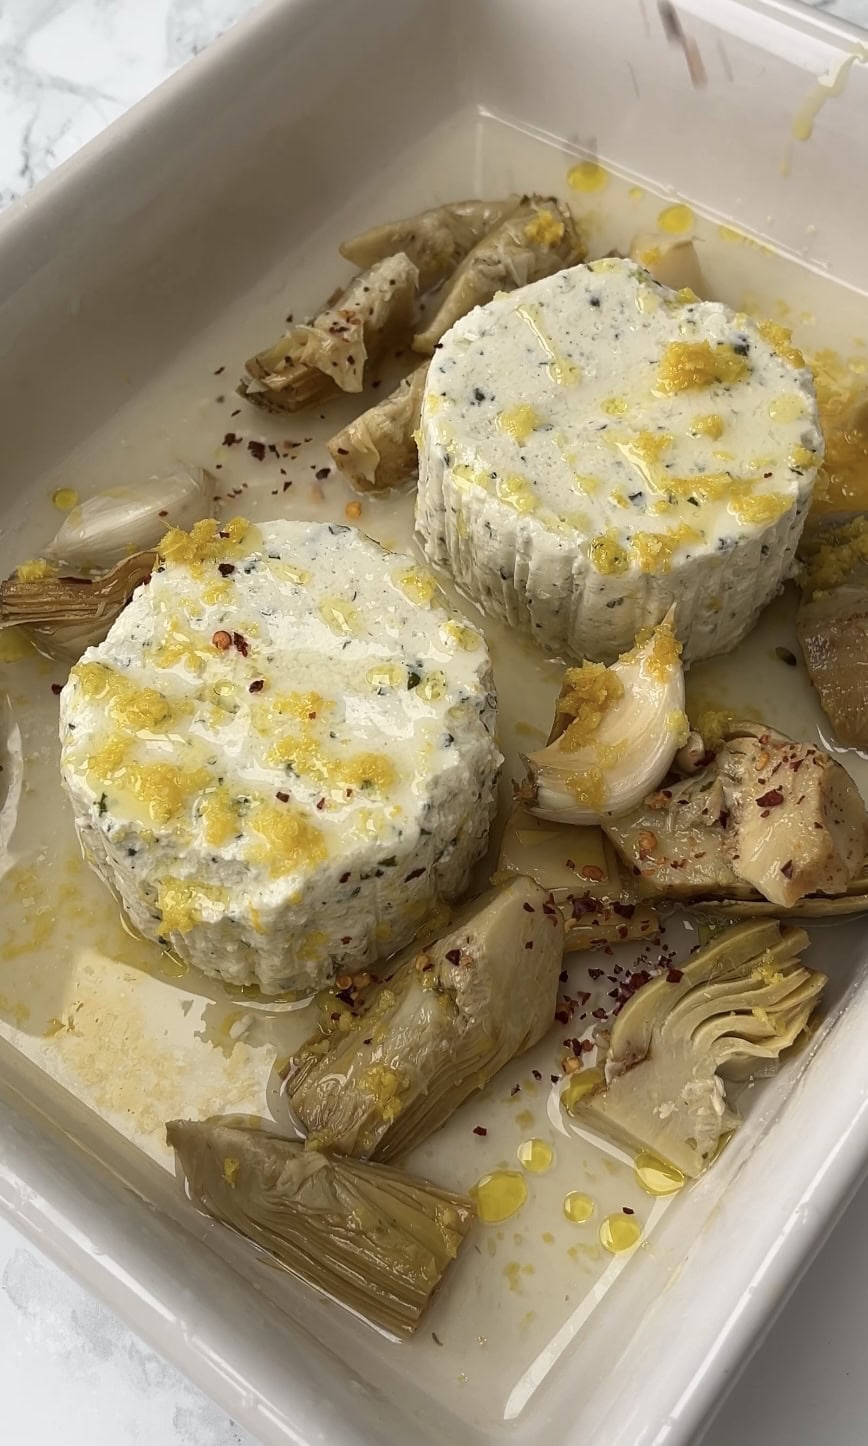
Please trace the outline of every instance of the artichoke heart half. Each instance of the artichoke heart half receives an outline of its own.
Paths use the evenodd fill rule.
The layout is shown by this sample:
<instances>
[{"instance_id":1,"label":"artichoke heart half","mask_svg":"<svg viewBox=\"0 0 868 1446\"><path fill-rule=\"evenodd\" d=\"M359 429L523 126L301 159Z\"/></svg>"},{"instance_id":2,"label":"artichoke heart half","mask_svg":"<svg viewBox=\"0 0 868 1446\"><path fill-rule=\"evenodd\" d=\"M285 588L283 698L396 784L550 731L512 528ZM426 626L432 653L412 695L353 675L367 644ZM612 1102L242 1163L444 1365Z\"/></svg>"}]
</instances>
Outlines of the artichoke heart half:
<instances>
[{"instance_id":1,"label":"artichoke heart half","mask_svg":"<svg viewBox=\"0 0 868 1446\"><path fill-rule=\"evenodd\" d=\"M291 1110L313 1146L390 1161L408 1152L443 1124L472 1092L481 1088L509 1060L538 1042L553 1022L564 943L563 920L547 894L527 878L517 878L500 890L493 890L462 909L447 934L422 949L405 950L392 977L375 989L361 1015L341 1015L326 1036L309 1041L294 1059L286 1087Z\"/></svg>"},{"instance_id":2,"label":"artichoke heart half","mask_svg":"<svg viewBox=\"0 0 868 1446\"><path fill-rule=\"evenodd\" d=\"M455 1258L474 1220L472 1201L387 1167L348 1160L334 1160L258 1128L227 1122L174 1120L167 1125L167 1142L175 1149L193 1198L204 1210L261 1247L284 1268L394 1336L411 1335L450 1262Z\"/></svg>"},{"instance_id":3,"label":"artichoke heart half","mask_svg":"<svg viewBox=\"0 0 868 1446\"><path fill-rule=\"evenodd\" d=\"M680 970L671 970L639 988L613 1023L600 1084L577 1104L575 1114L607 1133L651 1151L694 1178L712 1162L723 1138L739 1125L740 1119L727 1097L722 1075L732 1079L773 1072L783 1051L793 1045L805 1028L827 980L825 976L800 964L799 955L809 942L805 931L771 922L755 921L733 926L693 954Z\"/></svg>"}]
</instances>

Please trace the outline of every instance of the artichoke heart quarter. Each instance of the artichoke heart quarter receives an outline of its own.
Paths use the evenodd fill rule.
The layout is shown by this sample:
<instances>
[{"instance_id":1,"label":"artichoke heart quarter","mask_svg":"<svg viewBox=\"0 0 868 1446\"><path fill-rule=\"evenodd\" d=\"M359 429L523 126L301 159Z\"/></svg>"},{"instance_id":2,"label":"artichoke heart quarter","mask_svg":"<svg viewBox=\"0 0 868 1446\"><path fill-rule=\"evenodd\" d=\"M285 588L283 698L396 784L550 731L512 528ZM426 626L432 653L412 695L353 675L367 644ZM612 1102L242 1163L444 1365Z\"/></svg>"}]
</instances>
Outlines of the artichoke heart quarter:
<instances>
[{"instance_id":1,"label":"artichoke heart quarter","mask_svg":"<svg viewBox=\"0 0 868 1446\"><path fill-rule=\"evenodd\" d=\"M406 950L390 979L375 989L361 1015L340 1017L327 1035L310 1041L295 1058L287 1086L290 1109L312 1145L342 1153L392 1160L406 1153L441 1126L472 1092L481 1088L507 1062L539 1041L553 1022L564 943L564 924L549 895L527 878L519 877L503 888L489 892L461 910L447 933L425 948Z\"/></svg>"},{"instance_id":2,"label":"artichoke heart quarter","mask_svg":"<svg viewBox=\"0 0 868 1446\"><path fill-rule=\"evenodd\" d=\"M603 1132L648 1150L691 1177L697 1177L714 1159L722 1141L741 1121L727 1096L724 1080L774 1072L782 1052L794 1044L806 1026L827 980L825 976L802 965L798 956L809 942L804 930L756 920L731 927L695 952L681 969L670 970L647 983L632 996L614 1022L598 1087L583 1098L574 1113Z\"/></svg>"},{"instance_id":3,"label":"artichoke heart quarter","mask_svg":"<svg viewBox=\"0 0 868 1446\"><path fill-rule=\"evenodd\" d=\"M388 1333L402 1337L412 1334L450 1262L455 1258L474 1220L471 1201L392 1169L351 1160L335 1160L258 1128L219 1121L199 1122L176 1120L167 1125L167 1140L176 1152L194 1200L201 1208L265 1250L281 1266Z\"/></svg>"},{"instance_id":4,"label":"artichoke heart quarter","mask_svg":"<svg viewBox=\"0 0 868 1446\"><path fill-rule=\"evenodd\" d=\"M309 323L295 325L272 345L245 362L246 374L236 390L250 402L273 412L294 412L345 392L361 392L366 379L366 366L380 358L391 345L407 339L416 310L418 268L402 253L384 258L359 275Z\"/></svg>"}]
</instances>

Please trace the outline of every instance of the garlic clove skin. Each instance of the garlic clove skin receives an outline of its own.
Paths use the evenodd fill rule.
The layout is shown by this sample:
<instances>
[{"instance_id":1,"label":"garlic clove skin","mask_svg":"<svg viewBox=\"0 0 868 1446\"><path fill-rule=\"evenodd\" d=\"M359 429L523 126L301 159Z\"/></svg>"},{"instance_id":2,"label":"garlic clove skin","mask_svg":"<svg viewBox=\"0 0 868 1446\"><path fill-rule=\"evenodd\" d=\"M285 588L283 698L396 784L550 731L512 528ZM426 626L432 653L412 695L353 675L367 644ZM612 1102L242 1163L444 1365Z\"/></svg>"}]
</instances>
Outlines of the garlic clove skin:
<instances>
[{"instance_id":1,"label":"garlic clove skin","mask_svg":"<svg viewBox=\"0 0 868 1446\"><path fill-rule=\"evenodd\" d=\"M207 469L180 464L172 473L140 482L120 485L96 494L71 510L43 554L46 559L89 572L104 572L134 553L154 549L171 526L188 530L198 521L213 515L215 478Z\"/></svg>"}]
</instances>

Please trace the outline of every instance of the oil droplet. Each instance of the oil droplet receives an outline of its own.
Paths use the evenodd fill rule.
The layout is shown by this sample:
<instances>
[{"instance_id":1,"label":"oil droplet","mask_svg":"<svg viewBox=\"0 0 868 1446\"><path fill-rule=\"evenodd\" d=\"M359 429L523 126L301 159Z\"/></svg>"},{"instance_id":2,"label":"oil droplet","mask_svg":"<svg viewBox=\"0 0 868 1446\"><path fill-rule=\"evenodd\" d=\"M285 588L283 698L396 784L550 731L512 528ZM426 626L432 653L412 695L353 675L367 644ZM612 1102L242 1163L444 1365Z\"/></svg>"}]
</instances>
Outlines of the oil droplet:
<instances>
[{"instance_id":1,"label":"oil droplet","mask_svg":"<svg viewBox=\"0 0 868 1446\"><path fill-rule=\"evenodd\" d=\"M572 1191L563 1200L563 1212L567 1219L576 1224L584 1224L593 1216L596 1207L594 1200L584 1192Z\"/></svg>"},{"instance_id":2,"label":"oil droplet","mask_svg":"<svg viewBox=\"0 0 868 1446\"><path fill-rule=\"evenodd\" d=\"M561 1095L561 1104L568 1113L573 1113L583 1099L604 1083L604 1075L601 1069L594 1067L582 1071L573 1078L563 1091Z\"/></svg>"},{"instance_id":3,"label":"oil droplet","mask_svg":"<svg viewBox=\"0 0 868 1446\"><path fill-rule=\"evenodd\" d=\"M68 512L78 505L80 499L79 494L75 489L68 487L63 487L56 490L52 495L52 502L57 509L63 512Z\"/></svg>"},{"instance_id":4,"label":"oil droplet","mask_svg":"<svg viewBox=\"0 0 868 1446\"><path fill-rule=\"evenodd\" d=\"M648 1194L654 1196L663 1196L675 1193L685 1185L685 1176L678 1168L660 1159L649 1152L643 1151L636 1158L634 1165L636 1178L641 1188Z\"/></svg>"},{"instance_id":5,"label":"oil droplet","mask_svg":"<svg viewBox=\"0 0 868 1446\"><path fill-rule=\"evenodd\" d=\"M551 1144L539 1138L532 1138L522 1142L517 1149L517 1158L524 1168L531 1173L544 1173L550 1169L554 1162L554 1150Z\"/></svg>"},{"instance_id":6,"label":"oil droplet","mask_svg":"<svg viewBox=\"0 0 868 1446\"><path fill-rule=\"evenodd\" d=\"M473 1193L475 1198L479 1219L485 1223L499 1223L515 1215L527 1200L527 1186L521 1174L515 1171L499 1170L481 1177Z\"/></svg>"},{"instance_id":7,"label":"oil droplet","mask_svg":"<svg viewBox=\"0 0 868 1446\"><path fill-rule=\"evenodd\" d=\"M642 1232L641 1226L635 1218L621 1214L613 1214L605 1218L600 1227L599 1236L601 1245L611 1253L616 1254L632 1249L640 1240Z\"/></svg>"},{"instance_id":8,"label":"oil droplet","mask_svg":"<svg viewBox=\"0 0 868 1446\"><path fill-rule=\"evenodd\" d=\"M695 220L694 215L690 207L682 203L678 203L666 208L659 213L657 220L660 229L670 234L682 234L693 230Z\"/></svg>"},{"instance_id":9,"label":"oil droplet","mask_svg":"<svg viewBox=\"0 0 868 1446\"><path fill-rule=\"evenodd\" d=\"M568 182L573 189L586 193L601 191L607 186L609 178L607 171L597 163L589 160L585 160L578 163L569 170L567 177Z\"/></svg>"},{"instance_id":10,"label":"oil droplet","mask_svg":"<svg viewBox=\"0 0 868 1446\"><path fill-rule=\"evenodd\" d=\"M637 185L636 185L629 188L628 195L630 200L637 201L643 197L644 193L644 189Z\"/></svg>"}]
</instances>

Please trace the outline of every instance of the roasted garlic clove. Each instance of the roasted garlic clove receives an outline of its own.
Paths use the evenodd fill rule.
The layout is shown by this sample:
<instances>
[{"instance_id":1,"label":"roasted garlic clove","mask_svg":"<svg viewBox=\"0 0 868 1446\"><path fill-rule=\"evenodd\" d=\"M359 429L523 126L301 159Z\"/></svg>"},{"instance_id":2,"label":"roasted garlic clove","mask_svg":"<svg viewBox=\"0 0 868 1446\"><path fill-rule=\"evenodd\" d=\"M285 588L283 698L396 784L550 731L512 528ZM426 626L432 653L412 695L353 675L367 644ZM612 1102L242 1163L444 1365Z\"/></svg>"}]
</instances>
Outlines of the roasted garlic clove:
<instances>
[{"instance_id":1,"label":"roasted garlic clove","mask_svg":"<svg viewBox=\"0 0 868 1446\"><path fill-rule=\"evenodd\" d=\"M588 662L566 671L558 701L552 738L547 747L525 757L529 776L519 795L529 810L544 819L579 825L595 824L633 809L663 780L687 734L683 672L670 614L651 634L610 666Z\"/></svg>"}]
</instances>

